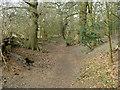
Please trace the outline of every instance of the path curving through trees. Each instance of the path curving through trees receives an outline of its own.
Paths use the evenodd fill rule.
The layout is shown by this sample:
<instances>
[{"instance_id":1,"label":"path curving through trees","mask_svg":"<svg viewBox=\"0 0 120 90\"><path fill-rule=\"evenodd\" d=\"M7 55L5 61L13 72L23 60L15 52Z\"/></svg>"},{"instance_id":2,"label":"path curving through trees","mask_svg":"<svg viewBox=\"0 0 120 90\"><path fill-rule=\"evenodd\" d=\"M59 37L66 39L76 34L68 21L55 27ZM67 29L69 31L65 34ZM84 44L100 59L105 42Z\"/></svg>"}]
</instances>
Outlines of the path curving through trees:
<instances>
[{"instance_id":1,"label":"path curving through trees","mask_svg":"<svg viewBox=\"0 0 120 90\"><path fill-rule=\"evenodd\" d=\"M8 82L5 83L5 87L14 88L18 87L19 88L57 88L73 88L90 87L90 86L95 84L97 82L93 81L89 81L82 84L79 83L77 79L78 76L80 72L80 68L85 66L87 61L89 61L89 57L93 57L101 54L105 54L108 50L108 48L106 48L108 44L109 43L106 43L98 47L94 50L91 52L87 54L86 53L88 49L85 47L81 45L79 45L68 47L63 43L55 45L53 44L48 44L48 45L43 48L45 48L50 51L47 55L40 55L39 56L40 52L36 52L31 50L27 50L24 52L20 51L21 47L16 49L12 51L15 52L20 55L28 53L36 60L34 64L34 66L31 66L31 70L28 70L25 68L18 72L19 74L20 75L16 75L10 74L12 75L7 78L7 75L3 75L6 76ZM42 62L41 57L45 58ZM38 55L38 56L35 55L39 54ZM39 64L43 63L42 64L42 65ZM31 54L33 53L34 55Z\"/></svg>"}]
</instances>

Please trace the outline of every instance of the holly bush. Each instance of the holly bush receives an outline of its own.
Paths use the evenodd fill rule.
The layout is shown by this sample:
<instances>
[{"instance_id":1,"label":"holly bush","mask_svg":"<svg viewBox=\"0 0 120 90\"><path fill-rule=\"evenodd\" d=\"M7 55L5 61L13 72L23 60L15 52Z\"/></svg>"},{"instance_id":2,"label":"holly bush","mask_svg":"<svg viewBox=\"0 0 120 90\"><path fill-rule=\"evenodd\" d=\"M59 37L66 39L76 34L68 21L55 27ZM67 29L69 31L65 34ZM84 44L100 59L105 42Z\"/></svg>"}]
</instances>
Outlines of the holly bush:
<instances>
[{"instance_id":1,"label":"holly bush","mask_svg":"<svg viewBox=\"0 0 120 90\"><path fill-rule=\"evenodd\" d=\"M83 45L89 47L90 49L94 49L92 48L100 43L100 39L104 37L105 36L101 36L98 32L95 32L94 28L95 30L95 25L90 25L92 26L87 26L79 30L78 33L79 34L82 36L82 41L81 41Z\"/></svg>"}]
</instances>

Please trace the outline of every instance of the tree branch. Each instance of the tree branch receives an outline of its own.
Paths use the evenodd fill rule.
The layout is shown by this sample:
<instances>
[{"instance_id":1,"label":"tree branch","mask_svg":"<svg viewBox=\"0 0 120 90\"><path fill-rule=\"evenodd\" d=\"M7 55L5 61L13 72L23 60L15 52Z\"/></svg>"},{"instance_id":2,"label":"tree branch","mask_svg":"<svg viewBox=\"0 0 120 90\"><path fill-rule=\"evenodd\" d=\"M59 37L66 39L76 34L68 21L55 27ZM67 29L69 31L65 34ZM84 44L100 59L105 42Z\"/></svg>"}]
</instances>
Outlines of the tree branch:
<instances>
[{"instance_id":1,"label":"tree branch","mask_svg":"<svg viewBox=\"0 0 120 90\"><path fill-rule=\"evenodd\" d=\"M68 15L67 16L65 19L66 19L77 14L80 14L78 13L79 12Z\"/></svg>"},{"instance_id":2,"label":"tree branch","mask_svg":"<svg viewBox=\"0 0 120 90\"><path fill-rule=\"evenodd\" d=\"M38 12L33 9L29 7L7 7L2 9L6 10L19 8L20 9L25 9L32 12L36 13Z\"/></svg>"},{"instance_id":3,"label":"tree branch","mask_svg":"<svg viewBox=\"0 0 120 90\"><path fill-rule=\"evenodd\" d=\"M23 0L24 2L30 6L34 7L36 6L30 3L25 0Z\"/></svg>"},{"instance_id":4,"label":"tree branch","mask_svg":"<svg viewBox=\"0 0 120 90\"><path fill-rule=\"evenodd\" d=\"M76 4L77 6L77 3L73 3L73 5L72 5L68 8L65 9L70 9L74 7Z\"/></svg>"},{"instance_id":5,"label":"tree branch","mask_svg":"<svg viewBox=\"0 0 120 90\"><path fill-rule=\"evenodd\" d=\"M111 15L112 14L119 19L120 19L120 17L116 15L111 11Z\"/></svg>"},{"instance_id":6,"label":"tree branch","mask_svg":"<svg viewBox=\"0 0 120 90\"><path fill-rule=\"evenodd\" d=\"M5 7L7 8L2 8L6 10L19 8L20 9L26 9L30 10L30 8L28 7Z\"/></svg>"}]
</instances>

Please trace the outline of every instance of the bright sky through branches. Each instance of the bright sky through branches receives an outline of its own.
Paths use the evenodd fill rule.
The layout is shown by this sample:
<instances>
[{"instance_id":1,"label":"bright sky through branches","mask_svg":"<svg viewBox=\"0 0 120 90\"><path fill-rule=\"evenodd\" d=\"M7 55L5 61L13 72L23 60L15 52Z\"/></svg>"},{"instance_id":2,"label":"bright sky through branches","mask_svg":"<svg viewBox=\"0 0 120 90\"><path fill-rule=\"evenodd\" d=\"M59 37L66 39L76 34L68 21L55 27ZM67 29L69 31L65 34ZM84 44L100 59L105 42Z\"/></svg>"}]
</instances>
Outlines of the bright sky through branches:
<instances>
[{"instance_id":1,"label":"bright sky through branches","mask_svg":"<svg viewBox=\"0 0 120 90\"><path fill-rule=\"evenodd\" d=\"M105 1L112 2L119 2L120 0L38 0L40 2L87 2L85 1L92 2L90 1L95 2L101 2ZM1 1L14 2L20 2L24 0L0 0L1 3ZM25 0L27 1L31 1L32 2L37 0L27 0Z\"/></svg>"}]
</instances>

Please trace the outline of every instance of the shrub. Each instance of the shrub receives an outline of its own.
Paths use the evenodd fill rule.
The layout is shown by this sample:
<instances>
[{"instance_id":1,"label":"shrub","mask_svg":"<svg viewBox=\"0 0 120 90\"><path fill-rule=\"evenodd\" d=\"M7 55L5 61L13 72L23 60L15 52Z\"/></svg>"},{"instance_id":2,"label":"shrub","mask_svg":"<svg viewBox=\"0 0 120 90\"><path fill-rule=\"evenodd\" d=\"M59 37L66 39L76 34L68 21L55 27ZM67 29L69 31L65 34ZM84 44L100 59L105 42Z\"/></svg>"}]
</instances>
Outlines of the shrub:
<instances>
[{"instance_id":1,"label":"shrub","mask_svg":"<svg viewBox=\"0 0 120 90\"><path fill-rule=\"evenodd\" d=\"M86 28L82 28L79 32L78 30L78 34L81 34L82 38L82 41L81 41L83 45L89 47L89 49L93 49L94 46L98 45L101 38L105 36L100 36L100 34L95 32L94 30L95 26L93 25L89 26L84 27Z\"/></svg>"}]
</instances>

